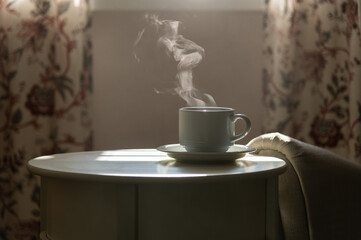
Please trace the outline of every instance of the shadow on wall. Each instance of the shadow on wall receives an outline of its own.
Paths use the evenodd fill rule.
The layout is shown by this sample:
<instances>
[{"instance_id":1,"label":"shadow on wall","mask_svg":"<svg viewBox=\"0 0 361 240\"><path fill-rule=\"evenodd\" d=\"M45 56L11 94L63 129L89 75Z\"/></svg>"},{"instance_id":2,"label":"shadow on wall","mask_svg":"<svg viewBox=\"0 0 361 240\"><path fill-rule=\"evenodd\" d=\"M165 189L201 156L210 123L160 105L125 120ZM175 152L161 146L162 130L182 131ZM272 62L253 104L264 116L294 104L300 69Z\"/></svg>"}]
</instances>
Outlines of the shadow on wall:
<instances>
[{"instance_id":1,"label":"shadow on wall","mask_svg":"<svg viewBox=\"0 0 361 240\"><path fill-rule=\"evenodd\" d=\"M134 56L133 46L138 34L146 25L144 17L145 12L137 11L126 12L118 11L95 11L93 15L94 77L94 107L95 149L142 148L155 147L161 145L178 142L178 109L186 105L184 101L170 91L175 86L177 69L177 64L172 57L167 56L163 48L157 47L155 33L145 32L141 43L137 48L138 62ZM211 94L219 106L232 107L238 112L248 115L252 122L252 129L249 135L238 143L243 144L261 133L262 107L261 101L262 37L262 11L217 11L203 12L158 12L160 18L181 21L180 34L196 43L205 49L205 56L199 66L194 69L194 84L200 91Z\"/></svg>"}]
</instances>

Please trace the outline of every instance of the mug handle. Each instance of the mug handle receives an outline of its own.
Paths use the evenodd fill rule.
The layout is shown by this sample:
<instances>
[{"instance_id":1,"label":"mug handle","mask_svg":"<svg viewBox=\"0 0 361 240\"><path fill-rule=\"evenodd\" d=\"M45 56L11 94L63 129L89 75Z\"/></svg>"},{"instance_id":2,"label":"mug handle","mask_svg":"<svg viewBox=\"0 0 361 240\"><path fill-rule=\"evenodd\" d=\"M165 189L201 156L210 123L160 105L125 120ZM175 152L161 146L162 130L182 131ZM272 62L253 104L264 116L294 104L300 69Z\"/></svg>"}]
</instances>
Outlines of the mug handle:
<instances>
[{"instance_id":1,"label":"mug handle","mask_svg":"<svg viewBox=\"0 0 361 240\"><path fill-rule=\"evenodd\" d=\"M238 119L242 119L246 125L244 131L241 133L237 135L235 135L231 137L231 141L234 142L239 140L246 136L249 132L251 128L251 122L247 116L243 114L233 114L235 115L231 116L231 120L234 124Z\"/></svg>"}]
</instances>

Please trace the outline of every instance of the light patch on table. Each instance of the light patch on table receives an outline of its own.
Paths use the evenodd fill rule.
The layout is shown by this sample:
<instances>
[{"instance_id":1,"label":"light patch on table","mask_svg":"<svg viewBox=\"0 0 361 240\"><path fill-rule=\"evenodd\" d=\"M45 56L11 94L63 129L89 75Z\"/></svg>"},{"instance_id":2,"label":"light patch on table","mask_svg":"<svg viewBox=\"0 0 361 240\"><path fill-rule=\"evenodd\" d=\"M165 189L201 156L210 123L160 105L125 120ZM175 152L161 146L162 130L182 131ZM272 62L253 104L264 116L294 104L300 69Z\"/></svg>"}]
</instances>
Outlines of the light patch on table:
<instances>
[{"instance_id":1,"label":"light patch on table","mask_svg":"<svg viewBox=\"0 0 361 240\"><path fill-rule=\"evenodd\" d=\"M133 151L129 151L123 150L121 151L105 151L100 154L101 155L94 160L99 161L139 161L156 162L158 161L171 159L164 153L157 151L147 150Z\"/></svg>"},{"instance_id":2,"label":"light patch on table","mask_svg":"<svg viewBox=\"0 0 361 240\"><path fill-rule=\"evenodd\" d=\"M38 160L48 160L54 158L54 156L41 156L34 159Z\"/></svg>"},{"instance_id":3,"label":"light patch on table","mask_svg":"<svg viewBox=\"0 0 361 240\"><path fill-rule=\"evenodd\" d=\"M266 156L261 156L249 154L246 154L243 158L242 156L242 160L246 160L254 162L283 162L283 160L278 158Z\"/></svg>"}]
</instances>

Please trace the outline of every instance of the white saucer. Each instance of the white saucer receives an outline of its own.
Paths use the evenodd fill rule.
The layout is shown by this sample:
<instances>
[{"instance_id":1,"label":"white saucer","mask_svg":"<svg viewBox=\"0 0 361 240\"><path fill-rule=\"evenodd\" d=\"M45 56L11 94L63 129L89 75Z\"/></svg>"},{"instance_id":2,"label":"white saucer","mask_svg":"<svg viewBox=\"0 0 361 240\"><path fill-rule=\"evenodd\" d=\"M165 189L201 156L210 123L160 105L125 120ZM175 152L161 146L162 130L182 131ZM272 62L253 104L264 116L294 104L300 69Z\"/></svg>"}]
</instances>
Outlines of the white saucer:
<instances>
[{"instance_id":1,"label":"white saucer","mask_svg":"<svg viewBox=\"0 0 361 240\"><path fill-rule=\"evenodd\" d=\"M243 145L234 145L230 147L226 152L187 152L185 148L179 144L171 144L169 145L164 145L157 148L158 151L166 152L168 156L175 159L179 161L188 162L226 162L233 161L244 156L247 153L252 152L257 149Z\"/></svg>"}]
</instances>

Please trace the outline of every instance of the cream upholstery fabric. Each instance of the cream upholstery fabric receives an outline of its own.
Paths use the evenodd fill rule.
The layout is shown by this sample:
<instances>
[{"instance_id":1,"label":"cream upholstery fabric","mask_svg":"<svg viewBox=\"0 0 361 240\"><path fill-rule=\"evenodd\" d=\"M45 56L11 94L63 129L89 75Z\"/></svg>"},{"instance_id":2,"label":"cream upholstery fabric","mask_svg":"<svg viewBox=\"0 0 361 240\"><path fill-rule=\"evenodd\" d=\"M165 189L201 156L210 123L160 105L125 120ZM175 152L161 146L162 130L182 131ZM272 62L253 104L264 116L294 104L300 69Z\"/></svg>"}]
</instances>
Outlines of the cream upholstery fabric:
<instances>
[{"instance_id":1,"label":"cream upholstery fabric","mask_svg":"<svg viewBox=\"0 0 361 240\"><path fill-rule=\"evenodd\" d=\"M247 144L254 147L258 150L255 154L278 157L285 160L288 165L288 169L284 174L279 177L279 201L280 213L285 240L320 240L325 239L329 240L334 239L361 240L361 165L342 158L326 150L320 148L297 140L278 133L271 133L257 137Z\"/></svg>"}]
</instances>

